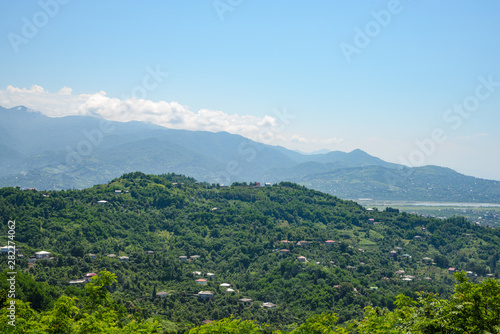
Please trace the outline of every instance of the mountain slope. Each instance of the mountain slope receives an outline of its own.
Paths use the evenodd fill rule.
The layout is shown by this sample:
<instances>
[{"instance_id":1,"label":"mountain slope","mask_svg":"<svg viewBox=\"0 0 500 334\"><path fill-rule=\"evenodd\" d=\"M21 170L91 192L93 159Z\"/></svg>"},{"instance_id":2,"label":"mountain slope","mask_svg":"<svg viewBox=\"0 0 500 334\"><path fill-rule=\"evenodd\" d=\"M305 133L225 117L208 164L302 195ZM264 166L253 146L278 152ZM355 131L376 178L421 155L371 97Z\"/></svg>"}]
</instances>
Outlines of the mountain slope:
<instances>
[{"instance_id":1,"label":"mountain slope","mask_svg":"<svg viewBox=\"0 0 500 334\"><path fill-rule=\"evenodd\" d=\"M478 227L460 218L444 220L433 219L387 210L383 212L365 210L360 205L288 182L266 187L237 186L220 188L177 175L159 176L129 173L108 183L87 189L43 192L4 188L0 189L0 212L5 219L16 220L16 245L25 258L17 258L16 265L19 271L28 267L28 258L41 250L49 251L55 260L36 260L28 272L36 281L46 283L77 297L84 293L78 283L66 289L68 281L79 279L88 273L109 270L117 275L118 282L111 290L115 298L131 313L141 312L145 317L157 315L183 328L198 324L205 320L216 320L232 315L272 324L273 328L292 328L313 314L330 311L339 314L341 322L360 317L366 305L393 308L394 297L401 292L411 296L416 291L434 292L446 297L452 293L452 277L447 267L473 271L477 276L476 280L483 280L487 274L499 275L500 230ZM0 242L7 243L7 223L1 226ZM201 291L210 291L214 296L205 300L197 294ZM276 308L267 310L262 307L265 302L275 303ZM253 305L241 304L240 298L252 298ZM168 294L166 298L155 297L152 293L162 291ZM178 256L186 256L190 259L183 262ZM1 269L6 269L7 262L3 261ZM94 260L89 257L89 253L97 255ZM8 283L2 280L0 290ZM208 273L216 274L210 281ZM230 284L232 291L222 283ZM327 245L326 240L336 241ZM129 257L120 261L119 256ZM18 291L21 297L26 291Z\"/></svg>"},{"instance_id":2,"label":"mountain slope","mask_svg":"<svg viewBox=\"0 0 500 334\"><path fill-rule=\"evenodd\" d=\"M432 166L417 168L409 168L383 161L360 150L355 150L349 153L336 151L319 154L303 154L277 146L261 144L238 135L197 131L175 130L140 122L111 122L87 116L71 116L59 118L50 118L22 107L7 109L0 107L0 186L19 186L29 188L52 189L84 188L100 183L104 183L124 173L138 170L158 174L171 172L188 173L199 180L229 185L235 182L279 182L284 180L300 183L341 197L354 199L367 197L379 200L420 200L500 203L500 182L479 179L459 174L449 169Z\"/></svg>"}]
</instances>

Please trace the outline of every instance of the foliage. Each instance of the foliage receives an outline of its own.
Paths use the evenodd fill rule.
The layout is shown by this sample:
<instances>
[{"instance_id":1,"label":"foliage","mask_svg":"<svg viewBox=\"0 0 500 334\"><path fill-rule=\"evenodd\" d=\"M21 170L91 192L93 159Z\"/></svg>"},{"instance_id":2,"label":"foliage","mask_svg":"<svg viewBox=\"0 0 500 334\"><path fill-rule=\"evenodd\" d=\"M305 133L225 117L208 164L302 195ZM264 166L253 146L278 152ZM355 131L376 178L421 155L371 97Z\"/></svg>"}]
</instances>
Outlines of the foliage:
<instances>
[{"instance_id":1,"label":"foliage","mask_svg":"<svg viewBox=\"0 0 500 334\"><path fill-rule=\"evenodd\" d=\"M64 295L58 298L51 309L38 313L30 307L29 303L15 299L11 299L15 304L15 319L8 317L12 313L5 307L0 312L0 332L5 333L48 333L52 334L59 333L156 333L159 327L157 322L145 322L134 319L124 319L114 307L108 291L106 290L114 280L113 273L103 271L85 286L87 294L84 300L84 305L90 305L91 309L77 307L78 298ZM107 306L101 305L105 301L112 302Z\"/></svg>"},{"instance_id":2,"label":"foliage","mask_svg":"<svg viewBox=\"0 0 500 334\"><path fill-rule=\"evenodd\" d=\"M25 258L16 258L17 276L16 298L32 307L40 325L47 322L38 315L49 316L48 311L63 313L92 332L92 323L112 326L135 326L144 319L163 324L166 332L186 331L208 320L217 321L234 315L235 319L256 321L258 325L269 324L269 330L290 330L301 327L307 319L318 314L336 314L340 326L361 319L367 306L373 307L377 315L395 311L396 296L403 295L416 302L415 292L425 292L426 299L439 293L440 297L451 298L454 281L446 266L473 271L473 282L483 282L486 274L499 275L500 231L474 225L458 217L442 220L401 213L396 210L368 211L356 203L344 200L288 182L262 187L252 184L238 184L228 187L197 182L193 179L174 174L156 176L135 172L90 189L43 192L10 188L0 189L0 216L16 221L16 245ZM69 281L82 278L86 273L105 271L114 273L101 275L90 284L68 285ZM39 250L51 251L53 258L28 264L29 257ZM0 277L0 302L5 304L8 285L4 272ZM205 279L208 272L216 274L204 288L196 284L197 272ZM204 300L197 297L200 290L211 290L215 297ZM260 306L265 302L273 302L278 307L267 310ZM254 300L252 305L244 305L238 300L245 297ZM72 303L79 309L78 318L70 313ZM228 292L220 283L230 283L235 292ZM0 236L7 236L6 223L0 226ZM129 256L129 262L108 255ZM298 256L306 256L307 262L296 261ZM333 245L326 245L324 240L336 240ZM161 291L168 293L163 298L155 294ZM64 295L60 305L56 309L56 301ZM187 256L189 260L179 261L181 255ZM302 240L309 241L307 245L297 244ZM289 253L279 252L285 247ZM96 254L93 260L88 253Z\"/></svg>"}]
</instances>

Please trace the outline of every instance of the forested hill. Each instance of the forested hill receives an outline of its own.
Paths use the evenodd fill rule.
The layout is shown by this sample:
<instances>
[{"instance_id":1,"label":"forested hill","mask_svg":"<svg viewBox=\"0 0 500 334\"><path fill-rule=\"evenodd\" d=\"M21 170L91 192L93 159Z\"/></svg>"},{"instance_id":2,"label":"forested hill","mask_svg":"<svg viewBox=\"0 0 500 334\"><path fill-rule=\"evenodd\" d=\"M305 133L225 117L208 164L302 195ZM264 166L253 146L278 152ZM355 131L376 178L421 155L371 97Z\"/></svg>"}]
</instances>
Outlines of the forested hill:
<instances>
[{"instance_id":1,"label":"forested hill","mask_svg":"<svg viewBox=\"0 0 500 334\"><path fill-rule=\"evenodd\" d=\"M498 275L500 254L500 230L476 226L461 218L439 220L401 213L389 208L383 212L366 210L358 204L287 182L262 187L237 183L230 187L198 183L194 179L173 174L154 176L137 172L126 174L108 183L83 190L43 191L0 188L0 214L3 220L0 242L7 245L7 220L16 220L15 241L23 257L15 259L17 270L44 284L32 283L26 276L18 288L18 296L25 301L39 301L32 306L40 311L51 309L54 298L63 294L79 297L84 296L83 283L68 284L70 280L79 280L86 274L107 270L117 275L118 282L111 287L113 298L129 313L142 318L158 318L165 328L184 330L208 320L217 320L231 315L270 324L274 328L293 329L311 315L323 312L336 312L341 323L361 317L365 306L372 305L393 309L395 296L402 293L412 297L414 291L436 292L447 298L452 291L454 279L447 268L474 272L471 277L480 282L489 274ZM39 251L48 251L53 258L28 264L29 258ZM0 288L7 289L7 281L2 277ZM198 294L208 290L212 295ZM8 261L2 261L3 270ZM95 254L94 260L87 254Z\"/></svg>"},{"instance_id":2,"label":"forested hill","mask_svg":"<svg viewBox=\"0 0 500 334\"><path fill-rule=\"evenodd\" d=\"M412 168L384 161L359 149L349 152L333 151L326 153L304 154L281 147L257 142L241 136L224 132L217 133L198 131L176 130L142 122L113 122L89 116L72 116L52 118L21 106L8 109L0 107L0 187L8 186L54 190L87 188L95 184L104 183L125 173L139 170L151 174L160 174L171 172L187 174L202 181L229 185L233 183L251 180L274 183L284 181L293 182L346 199L370 198L376 200L464 202L500 203L500 181L487 180L461 174L448 168L429 166Z\"/></svg>"}]
</instances>

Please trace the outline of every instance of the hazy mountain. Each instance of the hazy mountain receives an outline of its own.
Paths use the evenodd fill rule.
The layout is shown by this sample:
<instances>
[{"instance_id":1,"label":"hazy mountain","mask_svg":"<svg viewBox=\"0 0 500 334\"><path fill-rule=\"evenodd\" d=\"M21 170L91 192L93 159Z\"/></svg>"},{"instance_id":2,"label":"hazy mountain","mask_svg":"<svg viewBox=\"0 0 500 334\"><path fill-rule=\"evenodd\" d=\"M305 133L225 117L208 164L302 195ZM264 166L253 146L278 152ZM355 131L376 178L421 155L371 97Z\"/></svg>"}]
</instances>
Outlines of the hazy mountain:
<instances>
[{"instance_id":1,"label":"hazy mountain","mask_svg":"<svg viewBox=\"0 0 500 334\"><path fill-rule=\"evenodd\" d=\"M417 168L409 168L384 161L358 149L351 152L329 151L325 153L304 154L278 146L265 145L240 136L222 132L218 133L169 129L156 125L140 122L111 122L88 116L74 116L51 118L23 107L7 109L0 107L0 186L17 186L44 189L84 188L99 183L104 183L127 172L138 171L156 174L172 172L190 175L202 181L225 184L256 181L267 182L292 181L345 198L356 199L362 197L378 199L500 202L500 182L479 179L457 173L450 169L432 166Z\"/></svg>"}]
</instances>

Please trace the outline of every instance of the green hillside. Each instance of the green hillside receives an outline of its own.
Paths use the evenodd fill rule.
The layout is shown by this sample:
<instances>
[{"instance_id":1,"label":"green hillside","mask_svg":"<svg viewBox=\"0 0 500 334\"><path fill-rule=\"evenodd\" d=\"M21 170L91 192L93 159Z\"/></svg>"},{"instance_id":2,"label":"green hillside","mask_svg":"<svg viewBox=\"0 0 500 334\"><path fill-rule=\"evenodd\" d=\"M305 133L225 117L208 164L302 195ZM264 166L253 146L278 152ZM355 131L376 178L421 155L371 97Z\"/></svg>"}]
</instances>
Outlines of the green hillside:
<instances>
[{"instance_id":1,"label":"green hillside","mask_svg":"<svg viewBox=\"0 0 500 334\"><path fill-rule=\"evenodd\" d=\"M116 275L117 281L110 288L112 297L128 313L140 319L157 319L170 329L183 330L199 325L205 320L217 320L232 316L269 324L271 329L291 330L313 315L324 312L337 313L341 324L362 317L365 306L377 306L393 310L396 296L402 294L413 298L416 291L437 293L450 298L455 280L447 268L473 272L471 279L481 283L488 275L499 276L500 230L478 227L461 218L442 220L411 215L388 208L382 212L366 210L358 204L287 182L264 187L242 184L225 187L197 182L193 179L173 174L154 176L135 172L85 190L41 191L0 188L0 214L3 219L0 243L7 244L8 220L16 220L15 242L24 258L16 258L16 269L28 283L18 286L19 297L25 301L43 300L36 305L38 312L53 308L53 299L63 294L81 299L85 296L84 283L69 284L70 280L82 279L85 274L106 270ZM50 252L53 259L39 260L29 265L29 258L41 250ZM7 281L2 278L0 288L7 289ZM199 295L199 291L210 291L213 295ZM165 291L164 297L155 295ZM2 261L3 270L8 262Z\"/></svg>"}]
</instances>

